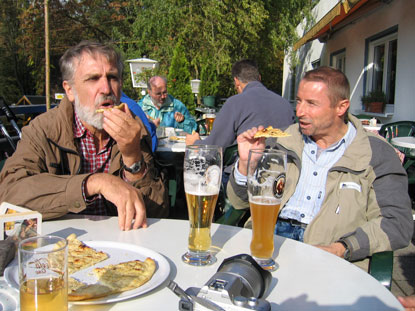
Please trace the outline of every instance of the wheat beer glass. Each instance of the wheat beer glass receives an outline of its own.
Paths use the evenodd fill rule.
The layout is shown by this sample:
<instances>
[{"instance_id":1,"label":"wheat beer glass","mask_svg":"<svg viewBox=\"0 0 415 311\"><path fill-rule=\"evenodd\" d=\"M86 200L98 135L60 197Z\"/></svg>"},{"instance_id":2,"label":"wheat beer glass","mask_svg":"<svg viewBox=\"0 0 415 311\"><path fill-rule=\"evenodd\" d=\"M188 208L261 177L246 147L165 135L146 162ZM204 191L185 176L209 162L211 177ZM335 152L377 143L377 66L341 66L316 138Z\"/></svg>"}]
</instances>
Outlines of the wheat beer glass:
<instances>
[{"instance_id":1,"label":"wheat beer glass","mask_svg":"<svg viewBox=\"0 0 415 311\"><path fill-rule=\"evenodd\" d=\"M38 236L23 240L19 243L18 252L20 295L20 311L43 311L68 310L68 299L67 252L67 240L56 236Z\"/></svg>"},{"instance_id":2,"label":"wheat beer glass","mask_svg":"<svg viewBox=\"0 0 415 311\"><path fill-rule=\"evenodd\" d=\"M215 121L216 115L212 113L208 113L210 114L206 114L206 121L207 135L210 135L213 125L214 121Z\"/></svg>"},{"instance_id":3,"label":"wheat beer glass","mask_svg":"<svg viewBox=\"0 0 415 311\"><path fill-rule=\"evenodd\" d=\"M219 192L222 174L222 147L205 145L192 145L186 147L184 163L184 185L189 216L190 230L188 240L188 251L182 256L182 260L190 265L201 266L208 265L213 263L217 260L214 255L210 253L211 241L210 229Z\"/></svg>"},{"instance_id":4,"label":"wheat beer glass","mask_svg":"<svg viewBox=\"0 0 415 311\"><path fill-rule=\"evenodd\" d=\"M248 187L248 193L252 223L252 240L250 246L251 254L262 268L272 271L276 270L276 264L272 257L274 249L274 231L278 215L280 210L281 199L283 192L285 183L286 161L286 153L284 152L271 149L259 150L254 149L249 151L248 164L248 173L247 177Z\"/></svg>"}]
</instances>

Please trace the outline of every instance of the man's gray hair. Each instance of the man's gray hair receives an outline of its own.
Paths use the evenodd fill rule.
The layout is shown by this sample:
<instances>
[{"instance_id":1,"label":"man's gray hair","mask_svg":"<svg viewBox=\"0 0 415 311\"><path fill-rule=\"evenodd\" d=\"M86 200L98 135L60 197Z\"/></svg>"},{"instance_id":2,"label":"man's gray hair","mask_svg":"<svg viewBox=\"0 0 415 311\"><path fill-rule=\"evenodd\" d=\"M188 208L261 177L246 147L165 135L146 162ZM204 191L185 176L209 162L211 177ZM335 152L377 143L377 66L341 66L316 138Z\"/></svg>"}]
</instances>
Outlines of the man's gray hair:
<instances>
[{"instance_id":1,"label":"man's gray hair","mask_svg":"<svg viewBox=\"0 0 415 311\"><path fill-rule=\"evenodd\" d=\"M123 67L123 62L120 54L112 47L108 45L96 42L86 40L81 42L77 45L68 49L63 55L60 59L60 67L63 81L68 81L71 83L73 82L74 74L78 64L81 60L83 53L87 53L94 57L97 55L101 55L105 56L109 63L117 65L118 72L120 80L122 79Z\"/></svg>"},{"instance_id":2,"label":"man's gray hair","mask_svg":"<svg viewBox=\"0 0 415 311\"><path fill-rule=\"evenodd\" d=\"M147 86L148 90L152 90L153 84L154 86L154 81L157 79L162 79L165 83L167 86L167 78L163 76L155 76L151 77L148 81Z\"/></svg>"}]
</instances>

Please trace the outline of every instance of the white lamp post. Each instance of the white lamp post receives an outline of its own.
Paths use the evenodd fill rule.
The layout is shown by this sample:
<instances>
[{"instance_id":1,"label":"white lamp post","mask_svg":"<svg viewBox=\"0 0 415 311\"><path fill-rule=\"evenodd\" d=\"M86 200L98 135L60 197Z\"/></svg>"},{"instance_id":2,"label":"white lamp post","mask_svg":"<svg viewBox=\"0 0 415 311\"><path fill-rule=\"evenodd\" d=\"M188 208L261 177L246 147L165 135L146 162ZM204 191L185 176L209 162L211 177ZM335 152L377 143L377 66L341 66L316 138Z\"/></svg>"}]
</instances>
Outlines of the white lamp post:
<instances>
[{"instance_id":1,"label":"white lamp post","mask_svg":"<svg viewBox=\"0 0 415 311\"><path fill-rule=\"evenodd\" d=\"M201 80L195 79L190 81L192 92L195 96L197 100L197 105L200 106L201 106L201 104L199 96L198 97L200 85Z\"/></svg>"},{"instance_id":2,"label":"white lamp post","mask_svg":"<svg viewBox=\"0 0 415 311\"><path fill-rule=\"evenodd\" d=\"M135 59L127 60L130 66L131 77L132 79L133 87L138 88L146 89L147 87L146 81L137 81L136 76L137 76L141 73L146 70L150 70L155 69L158 65L158 61L146 58L139 58Z\"/></svg>"}]
</instances>

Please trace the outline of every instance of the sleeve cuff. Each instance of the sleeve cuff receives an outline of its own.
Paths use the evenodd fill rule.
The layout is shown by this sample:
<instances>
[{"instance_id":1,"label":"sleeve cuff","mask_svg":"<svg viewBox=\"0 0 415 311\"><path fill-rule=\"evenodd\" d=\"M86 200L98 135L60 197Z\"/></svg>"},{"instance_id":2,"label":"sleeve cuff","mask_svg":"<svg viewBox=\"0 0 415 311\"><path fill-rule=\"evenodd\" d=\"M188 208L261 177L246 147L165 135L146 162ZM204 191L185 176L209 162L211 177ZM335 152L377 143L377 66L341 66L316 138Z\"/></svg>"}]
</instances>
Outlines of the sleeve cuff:
<instances>
[{"instance_id":1,"label":"sleeve cuff","mask_svg":"<svg viewBox=\"0 0 415 311\"><path fill-rule=\"evenodd\" d=\"M238 169L239 159L238 159L235 164L234 167L234 176L236 184L242 186L246 186L247 184L247 177L240 173Z\"/></svg>"}]
</instances>

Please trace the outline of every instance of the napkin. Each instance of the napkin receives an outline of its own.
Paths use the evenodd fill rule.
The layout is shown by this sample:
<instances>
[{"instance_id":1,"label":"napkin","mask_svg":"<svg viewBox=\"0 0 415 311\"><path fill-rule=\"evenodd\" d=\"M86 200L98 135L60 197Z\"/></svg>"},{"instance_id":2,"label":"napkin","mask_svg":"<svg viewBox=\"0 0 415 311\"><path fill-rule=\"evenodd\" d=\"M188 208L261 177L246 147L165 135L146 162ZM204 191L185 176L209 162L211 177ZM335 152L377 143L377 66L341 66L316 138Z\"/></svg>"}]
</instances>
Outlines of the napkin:
<instances>
[{"instance_id":1,"label":"napkin","mask_svg":"<svg viewBox=\"0 0 415 311\"><path fill-rule=\"evenodd\" d=\"M0 276L3 276L4 270L6 267L14 257L16 252L16 247L15 242L11 239L8 239L0 241Z\"/></svg>"}]
</instances>

